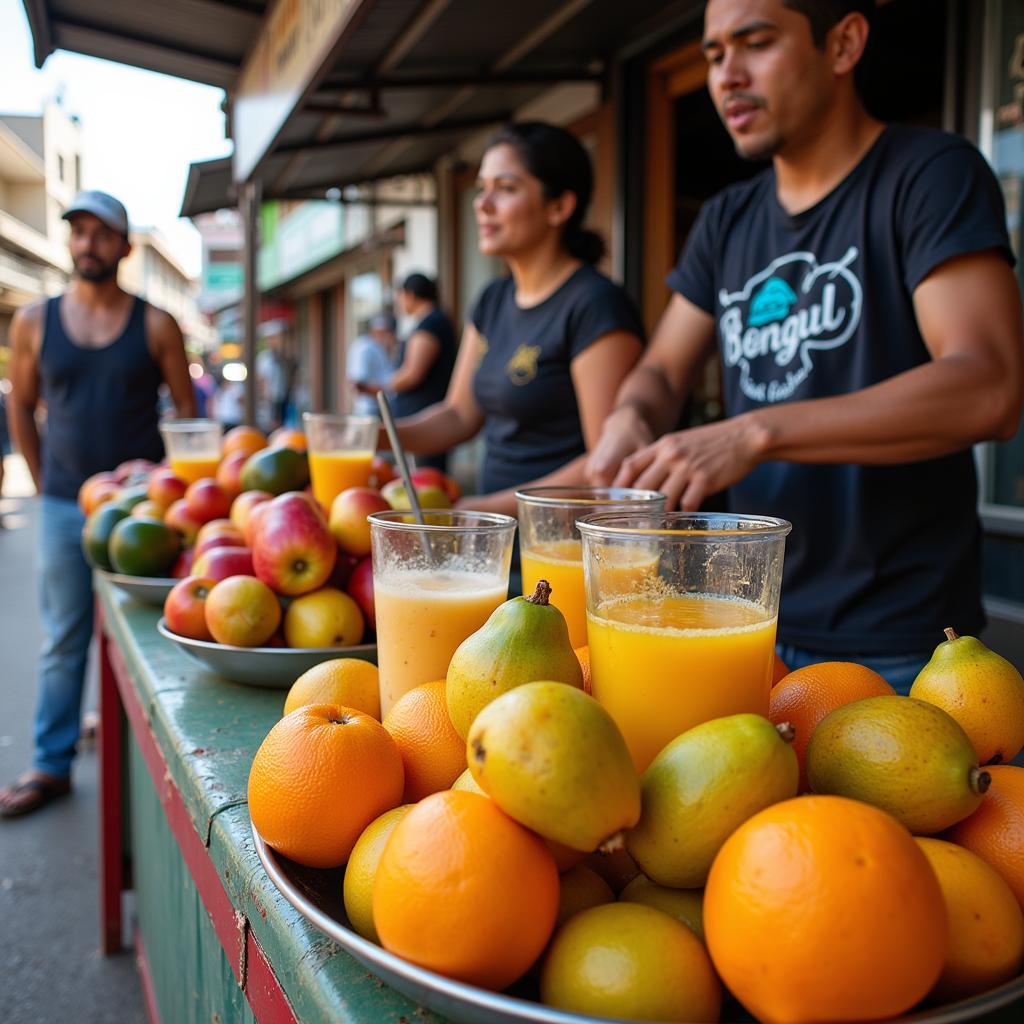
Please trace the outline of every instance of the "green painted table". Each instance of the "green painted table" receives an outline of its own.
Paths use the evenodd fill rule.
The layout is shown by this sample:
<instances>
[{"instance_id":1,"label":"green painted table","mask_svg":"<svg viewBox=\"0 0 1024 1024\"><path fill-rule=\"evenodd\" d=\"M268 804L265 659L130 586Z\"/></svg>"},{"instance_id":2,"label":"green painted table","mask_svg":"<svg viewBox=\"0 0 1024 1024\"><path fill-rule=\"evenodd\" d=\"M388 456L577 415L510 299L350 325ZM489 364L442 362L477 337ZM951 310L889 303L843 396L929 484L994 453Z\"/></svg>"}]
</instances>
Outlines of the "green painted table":
<instances>
[{"instance_id":1,"label":"green painted table","mask_svg":"<svg viewBox=\"0 0 1024 1024\"><path fill-rule=\"evenodd\" d=\"M248 768L259 743L280 715L285 693L236 685L202 670L156 631L159 609L140 605L97 578L97 618L100 655L100 810L102 947L106 953L122 948L122 892L134 888L136 913L134 937L150 1018L168 1024L197 1021L346 1022L426 1024L440 1019L391 990L310 925L277 892L258 861L252 843L246 799Z\"/></svg>"}]
</instances>

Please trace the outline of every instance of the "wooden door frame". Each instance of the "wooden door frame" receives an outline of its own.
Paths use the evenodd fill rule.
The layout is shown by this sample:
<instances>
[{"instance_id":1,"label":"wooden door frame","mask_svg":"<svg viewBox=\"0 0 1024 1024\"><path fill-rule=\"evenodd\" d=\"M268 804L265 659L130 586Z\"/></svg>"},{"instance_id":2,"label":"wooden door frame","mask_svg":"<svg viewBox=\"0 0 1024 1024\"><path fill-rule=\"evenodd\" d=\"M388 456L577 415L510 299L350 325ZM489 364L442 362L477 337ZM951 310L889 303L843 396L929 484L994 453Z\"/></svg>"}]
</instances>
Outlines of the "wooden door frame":
<instances>
[{"instance_id":1,"label":"wooden door frame","mask_svg":"<svg viewBox=\"0 0 1024 1024\"><path fill-rule=\"evenodd\" d=\"M664 278L677 259L675 232L675 187L674 102L681 97L707 85L707 63L698 40L693 40L655 61L647 69L646 97L645 194L644 212L643 287L642 299L644 320L648 331L652 331L667 304L670 294Z\"/></svg>"}]
</instances>

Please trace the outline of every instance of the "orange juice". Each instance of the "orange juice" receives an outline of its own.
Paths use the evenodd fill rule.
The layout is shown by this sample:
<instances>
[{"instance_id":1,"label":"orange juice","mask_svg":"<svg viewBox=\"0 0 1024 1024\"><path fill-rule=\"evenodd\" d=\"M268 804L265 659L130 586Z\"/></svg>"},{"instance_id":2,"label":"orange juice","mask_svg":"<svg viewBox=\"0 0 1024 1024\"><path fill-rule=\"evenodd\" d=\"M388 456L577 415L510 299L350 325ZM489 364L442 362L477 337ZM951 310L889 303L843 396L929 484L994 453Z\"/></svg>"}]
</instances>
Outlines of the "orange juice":
<instances>
[{"instance_id":1,"label":"orange juice","mask_svg":"<svg viewBox=\"0 0 1024 1024\"><path fill-rule=\"evenodd\" d=\"M172 471L178 478L187 483L192 483L200 479L215 477L220 460L220 456L201 455L195 456L178 456L170 460L170 467Z\"/></svg>"},{"instance_id":2,"label":"orange juice","mask_svg":"<svg viewBox=\"0 0 1024 1024\"><path fill-rule=\"evenodd\" d=\"M521 565L524 594L531 595L540 579L546 579L552 588L550 603L559 608L566 620L573 648L588 644L586 605L581 542L576 538L538 544L521 552ZM659 557L649 552L624 549L609 549L603 557L614 560L604 566L604 592L628 593L636 590L643 580L655 572Z\"/></svg>"},{"instance_id":3,"label":"orange juice","mask_svg":"<svg viewBox=\"0 0 1024 1024\"><path fill-rule=\"evenodd\" d=\"M604 705L620 727L638 770L643 771L658 752L671 740L688 729L709 719L745 712L767 715L776 628L776 618L766 618L763 609L747 602L700 595L684 596L637 594L610 600L587 619L594 696Z\"/></svg>"},{"instance_id":4,"label":"orange juice","mask_svg":"<svg viewBox=\"0 0 1024 1024\"><path fill-rule=\"evenodd\" d=\"M395 573L385 581L375 578L374 584L381 707L383 715L399 697L417 685L445 678L451 657L462 641L481 627L493 611L507 598L507 583L502 577L442 569L435 572L416 570Z\"/></svg>"},{"instance_id":5,"label":"orange juice","mask_svg":"<svg viewBox=\"0 0 1024 1024\"><path fill-rule=\"evenodd\" d=\"M349 487L366 486L369 480L374 451L310 452L308 456L310 473L314 496L325 509L329 510L335 497Z\"/></svg>"}]
</instances>

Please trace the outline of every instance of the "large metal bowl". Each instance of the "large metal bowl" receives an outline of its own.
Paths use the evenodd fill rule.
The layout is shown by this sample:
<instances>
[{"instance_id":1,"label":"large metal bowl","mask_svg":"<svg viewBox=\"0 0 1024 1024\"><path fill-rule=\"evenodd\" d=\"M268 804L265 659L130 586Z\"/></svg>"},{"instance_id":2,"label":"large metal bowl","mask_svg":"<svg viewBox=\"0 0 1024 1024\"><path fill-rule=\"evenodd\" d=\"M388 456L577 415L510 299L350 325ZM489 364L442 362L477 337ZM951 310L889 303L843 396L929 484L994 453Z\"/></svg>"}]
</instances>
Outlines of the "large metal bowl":
<instances>
[{"instance_id":1,"label":"large metal bowl","mask_svg":"<svg viewBox=\"0 0 1024 1024\"><path fill-rule=\"evenodd\" d=\"M162 607L169 592L179 580L175 578L163 578L139 577L116 573L96 568L95 572L114 586L140 603L156 607Z\"/></svg>"},{"instance_id":2,"label":"large metal bowl","mask_svg":"<svg viewBox=\"0 0 1024 1024\"><path fill-rule=\"evenodd\" d=\"M245 648L192 639L175 634L167 626L165 618L161 618L156 626L160 634L180 647L187 655L207 669L235 682L269 688L288 689L305 670L325 661L343 657L356 658L376 663L378 650L374 643L341 648L275 648L267 647Z\"/></svg>"},{"instance_id":3,"label":"large metal bowl","mask_svg":"<svg viewBox=\"0 0 1024 1024\"><path fill-rule=\"evenodd\" d=\"M511 993L496 993L465 984L415 966L354 933L348 925L341 897L343 869L319 870L302 867L276 853L252 827L256 852L268 875L285 899L305 918L346 950L351 956L393 988L419 1004L457 1024L620 1024L624 1022L563 1012L523 997L536 996L528 982L518 983ZM929 1009L899 1018L899 1022L923 1022L942 1024L987 1019L992 1012L1024 998L1024 975L986 994L943 1007ZM725 1005L722 1020L726 1024L745 1024L753 1020L734 1002Z\"/></svg>"}]
</instances>

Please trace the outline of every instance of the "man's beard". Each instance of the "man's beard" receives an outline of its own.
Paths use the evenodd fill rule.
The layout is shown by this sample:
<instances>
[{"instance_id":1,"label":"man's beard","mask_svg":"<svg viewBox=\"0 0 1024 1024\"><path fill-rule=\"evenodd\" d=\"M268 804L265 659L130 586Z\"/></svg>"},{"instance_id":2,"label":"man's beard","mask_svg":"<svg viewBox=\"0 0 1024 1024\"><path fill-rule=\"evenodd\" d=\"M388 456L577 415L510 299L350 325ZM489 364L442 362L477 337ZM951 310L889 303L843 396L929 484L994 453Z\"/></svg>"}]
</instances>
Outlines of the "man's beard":
<instances>
[{"instance_id":1,"label":"man's beard","mask_svg":"<svg viewBox=\"0 0 1024 1024\"><path fill-rule=\"evenodd\" d=\"M81 279L94 283L101 283L116 276L119 260L111 263L105 263L93 257L74 261L74 270Z\"/></svg>"},{"instance_id":2,"label":"man's beard","mask_svg":"<svg viewBox=\"0 0 1024 1024\"><path fill-rule=\"evenodd\" d=\"M756 141L752 140L734 140L734 145L738 156L745 160L752 162L762 162L770 160L781 151L784 145L784 140L781 135L777 134L766 139Z\"/></svg>"}]
</instances>

